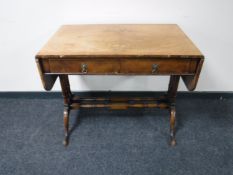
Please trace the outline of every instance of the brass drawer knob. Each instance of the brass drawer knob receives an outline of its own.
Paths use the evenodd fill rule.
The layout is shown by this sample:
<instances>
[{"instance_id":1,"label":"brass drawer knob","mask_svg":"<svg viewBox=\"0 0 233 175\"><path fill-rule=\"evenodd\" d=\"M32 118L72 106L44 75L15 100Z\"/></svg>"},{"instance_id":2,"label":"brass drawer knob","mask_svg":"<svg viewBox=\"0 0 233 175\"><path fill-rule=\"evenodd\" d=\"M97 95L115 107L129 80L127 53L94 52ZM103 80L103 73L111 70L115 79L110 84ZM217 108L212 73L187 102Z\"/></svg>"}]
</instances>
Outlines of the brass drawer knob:
<instances>
[{"instance_id":1,"label":"brass drawer knob","mask_svg":"<svg viewBox=\"0 0 233 175\"><path fill-rule=\"evenodd\" d=\"M156 64L152 64L152 74L156 73L158 70L158 65Z\"/></svg>"},{"instance_id":2,"label":"brass drawer knob","mask_svg":"<svg viewBox=\"0 0 233 175\"><path fill-rule=\"evenodd\" d=\"M87 64L83 63L81 65L81 69L82 73L87 73L88 69L88 68Z\"/></svg>"}]
</instances>

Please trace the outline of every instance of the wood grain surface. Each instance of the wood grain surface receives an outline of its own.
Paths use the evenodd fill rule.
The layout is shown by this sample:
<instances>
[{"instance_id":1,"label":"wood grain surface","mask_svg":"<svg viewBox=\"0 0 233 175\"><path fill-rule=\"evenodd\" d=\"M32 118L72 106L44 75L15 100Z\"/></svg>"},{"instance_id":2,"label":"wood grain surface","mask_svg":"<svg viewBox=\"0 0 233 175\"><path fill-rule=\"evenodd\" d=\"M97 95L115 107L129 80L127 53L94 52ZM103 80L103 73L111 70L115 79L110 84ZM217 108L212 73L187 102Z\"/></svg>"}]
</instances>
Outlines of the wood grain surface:
<instances>
[{"instance_id":1,"label":"wood grain surface","mask_svg":"<svg viewBox=\"0 0 233 175\"><path fill-rule=\"evenodd\" d=\"M45 58L60 57L64 58L69 57L83 57L87 56L100 57L112 57L137 56L173 57L171 56L180 57L198 58L203 57L202 53L199 50L176 24L129 24L125 25L113 24L106 24L104 25L64 25L58 30L38 53L35 57L40 58Z\"/></svg>"}]
</instances>

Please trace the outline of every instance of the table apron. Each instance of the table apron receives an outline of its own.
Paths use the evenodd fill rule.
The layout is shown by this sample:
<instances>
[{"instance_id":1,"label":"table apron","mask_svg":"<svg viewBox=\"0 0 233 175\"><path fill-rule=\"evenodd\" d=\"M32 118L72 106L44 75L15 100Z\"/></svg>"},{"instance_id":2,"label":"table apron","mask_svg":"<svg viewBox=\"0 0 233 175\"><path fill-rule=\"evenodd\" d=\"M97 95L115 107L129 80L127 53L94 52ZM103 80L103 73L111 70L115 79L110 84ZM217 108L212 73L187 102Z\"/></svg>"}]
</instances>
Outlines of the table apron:
<instances>
[{"instance_id":1,"label":"table apron","mask_svg":"<svg viewBox=\"0 0 233 175\"><path fill-rule=\"evenodd\" d=\"M85 75L191 75L195 74L198 63L198 59L185 58L183 59L176 59L172 58L162 59L157 58L155 59L131 59L133 58L127 59L110 59L112 58L106 59L90 59L87 58L83 59L43 59L41 63L45 74L62 74Z\"/></svg>"}]
</instances>

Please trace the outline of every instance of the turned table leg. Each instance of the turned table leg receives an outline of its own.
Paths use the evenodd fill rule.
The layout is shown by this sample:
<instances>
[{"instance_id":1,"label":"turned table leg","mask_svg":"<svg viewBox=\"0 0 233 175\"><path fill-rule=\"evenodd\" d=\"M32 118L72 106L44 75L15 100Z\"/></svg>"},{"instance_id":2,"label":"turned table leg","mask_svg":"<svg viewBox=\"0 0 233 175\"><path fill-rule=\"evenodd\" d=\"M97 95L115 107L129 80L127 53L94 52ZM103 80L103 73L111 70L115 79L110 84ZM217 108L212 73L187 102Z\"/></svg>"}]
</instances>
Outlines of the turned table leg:
<instances>
[{"instance_id":1,"label":"turned table leg","mask_svg":"<svg viewBox=\"0 0 233 175\"><path fill-rule=\"evenodd\" d=\"M65 137L63 143L66 147L68 145L69 141L69 120L70 106L72 98L72 94L70 88L69 82L68 75L59 75L60 82L63 96L64 100L64 121Z\"/></svg>"},{"instance_id":2,"label":"turned table leg","mask_svg":"<svg viewBox=\"0 0 233 175\"><path fill-rule=\"evenodd\" d=\"M66 147L67 146L69 142L69 115L70 109L68 107L64 107L64 119L63 117L64 122L65 136L63 143Z\"/></svg>"},{"instance_id":3,"label":"turned table leg","mask_svg":"<svg viewBox=\"0 0 233 175\"><path fill-rule=\"evenodd\" d=\"M169 86L168 90L167 95L170 105L170 144L171 146L175 146L176 145L175 132L176 115L176 110L175 103L177 92L180 76L178 75L171 75L170 78Z\"/></svg>"},{"instance_id":4,"label":"turned table leg","mask_svg":"<svg viewBox=\"0 0 233 175\"><path fill-rule=\"evenodd\" d=\"M176 115L176 111L175 106L171 106L170 109L170 144L171 146L175 146L176 144L175 133L175 129Z\"/></svg>"}]
</instances>

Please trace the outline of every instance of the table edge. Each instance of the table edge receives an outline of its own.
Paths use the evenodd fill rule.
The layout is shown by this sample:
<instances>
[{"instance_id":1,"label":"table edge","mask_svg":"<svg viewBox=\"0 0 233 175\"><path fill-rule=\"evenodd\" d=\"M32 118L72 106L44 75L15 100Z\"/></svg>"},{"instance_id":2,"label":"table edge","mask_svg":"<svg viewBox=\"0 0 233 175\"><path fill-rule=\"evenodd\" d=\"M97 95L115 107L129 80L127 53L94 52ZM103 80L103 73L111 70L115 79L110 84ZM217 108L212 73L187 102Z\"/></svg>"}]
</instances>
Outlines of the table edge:
<instances>
[{"instance_id":1,"label":"table edge","mask_svg":"<svg viewBox=\"0 0 233 175\"><path fill-rule=\"evenodd\" d=\"M122 58L155 58L192 58L203 59L205 58L204 55L200 54L201 55L42 55L38 54L34 57L37 59L51 59L68 58L74 59L87 58L111 58L115 59Z\"/></svg>"}]
</instances>

